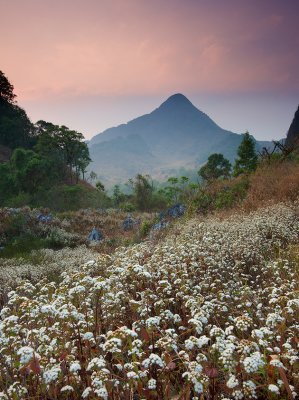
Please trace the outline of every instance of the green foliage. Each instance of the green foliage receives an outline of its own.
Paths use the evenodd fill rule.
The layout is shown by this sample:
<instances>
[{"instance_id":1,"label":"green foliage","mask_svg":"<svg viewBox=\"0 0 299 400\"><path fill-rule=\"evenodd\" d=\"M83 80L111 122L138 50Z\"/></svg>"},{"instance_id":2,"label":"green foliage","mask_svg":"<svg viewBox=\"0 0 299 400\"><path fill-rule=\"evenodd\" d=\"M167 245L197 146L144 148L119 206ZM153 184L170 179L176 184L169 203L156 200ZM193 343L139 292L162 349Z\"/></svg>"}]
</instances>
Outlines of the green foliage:
<instances>
[{"instance_id":1,"label":"green foliage","mask_svg":"<svg viewBox=\"0 0 299 400\"><path fill-rule=\"evenodd\" d=\"M203 214L207 214L207 213L212 207L213 201L213 197L205 190L201 188L200 188L197 193L193 201L193 204L195 204L197 211Z\"/></svg>"},{"instance_id":2,"label":"green foliage","mask_svg":"<svg viewBox=\"0 0 299 400\"><path fill-rule=\"evenodd\" d=\"M22 148L18 148L13 152L11 160L11 166L14 177L15 183L19 190L31 194L37 191L39 187L43 186L47 187L53 183L52 168L51 170L52 165L51 160L41 157L37 154L31 150L26 150Z\"/></svg>"},{"instance_id":3,"label":"green foliage","mask_svg":"<svg viewBox=\"0 0 299 400\"><path fill-rule=\"evenodd\" d=\"M237 153L238 157L235 162L234 169L234 173L233 171L234 176L238 176L241 174L246 174L252 172L256 169L257 165L258 159L255 148L255 140L250 136L248 132L246 132L243 137L243 139L238 149Z\"/></svg>"},{"instance_id":4,"label":"green foliage","mask_svg":"<svg viewBox=\"0 0 299 400\"><path fill-rule=\"evenodd\" d=\"M13 104L0 100L0 143L1 145L9 147L10 149L14 149L18 147L30 148L34 145L36 141L34 127L27 116L26 112L15 104Z\"/></svg>"},{"instance_id":5,"label":"green foliage","mask_svg":"<svg viewBox=\"0 0 299 400\"><path fill-rule=\"evenodd\" d=\"M178 202L185 202L188 196L187 194L190 188L189 177L183 176L179 177L172 177L168 178L167 183L170 184L163 187L158 190L157 193L162 201L162 198L165 205L164 208Z\"/></svg>"},{"instance_id":6,"label":"green foliage","mask_svg":"<svg viewBox=\"0 0 299 400\"><path fill-rule=\"evenodd\" d=\"M152 202L152 197L154 189L153 185L149 182L150 177L139 174L133 179L130 179L129 182L133 190L134 195L134 199L137 209L142 211L146 211L150 210Z\"/></svg>"},{"instance_id":7,"label":"green foliage","mask_svg":"<svg viewBox=\"0 0 299 400\"><path fill-rule=\"evenodd\" d=\"M113 189L112 199L114 207L119 207L120 204L126 201L126 196L121 190L119 185L115 185Z\"/></svg>"},{"instance_id":8,"label":"green foliage","mask_svg":"<svg viewBox=\"0 0 299 400\"><path fill-rule=\"evenodd\" d=\"M37 237L29 234L25 234L16 238L7 245L0 253L0 258L18 258L22 257L23 258L27 256L30 252L34 250L38 250L43 248L47 248L51 247L49 242L45 239Z\"/></svg>"},{"instance_id":9,"label":"green foliage","mask_svg":"<svg viewBox=\"0 0 299 400\"><path fill-rule=\"evenodd\" d=\"M5 205L6 200L12 196L17 194L17 189L16 187L14 178L9 164L7 163L3 163L5 164L0 164L0 204Z\"/></svg>"},{"instance_id":10,"label":"green foliage","mask_svg":"<svg viewBox=\"0 0 299 400\"><path fill-rule=\"evenodd\" d=\"M38 142L35 148L38 154L42 154L47 158L54 159L58 164L62 164L66 175L68 173L70 181L73 182L74 173L78 184L78 179L81 173L83 178L87 167L91 160L89 156L89 151L87 145L84 141L83 135L75 130L71 130L64 125L60 126L44 121L38 121L36 127L39 137Z\"/></svg>"},{"instance_id":11,"label":"green foliage","mask_svg":"<svg viewBox=\"0 0 299 400\"><path fill-rule=\"evenodd\" d=\"M35 207L48 207L56 211L74 211L83 208L106 208L111 206L111 202L107 195L103 192L102 192L88 188L82 185L59 185L47 190L37 192L35 196L32 196L31 205Z\"/></svg>"},{"instance_id":12,"label":"green foliage","mask_svg":"<svg viewBox=\"0 0 299 400\"><path fill-rule=\"evenodd\" d=\"M129 202L124 202L126 203L121 203L119 206L120 210L124 211L125 212L132 212L136 210L136 208L133 204Z\"/></svg>"},{"instance_id":13,"label":"green foliage","mask_svg":"<svg viewBox=\"0 0 299 400\"><path fill-rule=\"evenodd\" d=\"M1 70L0 72L0 101L3 101L9 103L13 103L16 96L13 91L14 89L13 85L11 84L5 75Z\"/></svg>"},{"instance_id":14,"label":"green foliage","mask_svg":"<svg viewBox=\"0 0 299 400\"><path fill-rule=\"evenodd\" d=\"M167 208L168 204L168 202L164 195L159 191L154 191L151 198L150 210L153 211L160 211Z\"/></svg>"},{"instance_id":15,"label":"green foliage","mask_svg":"<svg viewBox=\"0 0 299 400\"><path fill-rule=\"evenodd\" d=\"M230 175L231 167L229 160L225 159L223 155L224 154L219 154L215 153L210 155L206 164L202 167L199 169L198 173L202 178L205 181L210 181L221 178L227 179Z\"/></svg>"},{"instance_id":16,"label":"green foliage","mask_svg":"<svg viewBox=\"0 0 299 400\"><path fill-rule=\"evenodd\" d=\"M35 143L35 133L33 125L30 121L26 114L26 112L15 104L15 98L16 96L13 91L13 86L9 81L2 71L0 71L0 144L14 150L17 147L31 148Z\"/></svg>"},{"instance_id":17,"label":"green foliage","mask_svg":"<svg viewBox=\"0 0 299 400\"><path fill-rule=\"evenodd\" d=\"M149 233L152 226L153 225L151 221L146 220L142 222L140 229L140 233L141 237L145 237L148 236Z\"/></svg>"},{"instance_id":18,"label":"green foliage","mask_svg":"<svg viewBox=\"0 0 299 400\"><path fill-rule=\"evenodd\" d=\"M224 209L231 208L237 203L244 199L246 196L249 185L248 181L249 180L245 179L241 181L236 183L230 187L225 187L217 193L214 203L215 208L218 209Z\"/></svg>"},{"instance_id":19,"label":"green foliage","mask_svg":"<svg viewBox=\"0 0 299 400\"><path fill-rule=\"evenodd\" d=\"M190 202L188 204L188 212L191 216L196 211L201 213L206 214L211 211L215 210L232 208L237 204L241 202L246 196L249 188L249 181L247 176L234 180L226 181L219 183L199 188L191 198Z\"/></svg>"},{"instance_id":20,"label":"green foliage","mask_svg":"<svg viewBox=\"0 0 299 400\"><path fill-rule=\"evenodd\" d=\"M26 206L30 204L32 196L28 193L23 192L19 192L17 195L13 196L6 200L7 201L3 204L6 206L14 208L17 208Z\"/></svg>"},{"instance_id":21,"label":"green foliage","mask_svg":"<svg viewBox=\"0 0 299 400\"><path fill-rule=\"evenodd\" d=\"M40 121L36 126L36 130L38 137L34 150L30 150L23 147L17 148L13 151L10 162L5 163L0 165L0 205L21 206L26 204L37 206L50 206L54 209L64 209L68 205L73 209L77 209L85 205L89 206L92 205L99 207L102 202L107 203L107 196L103 194L86 192L85 188L78 189L75 184L67 189L62 185L65 183L73 183L74 177L78 183L79 173L83 175L86 167L90 160L87 146L83 141L83 135L75 131L71 131L65 126L60 127L44 121ZM64 204L60 201L62 197ZM57 189L59 185L62 189Z\"/></svg>"}]
</instances>

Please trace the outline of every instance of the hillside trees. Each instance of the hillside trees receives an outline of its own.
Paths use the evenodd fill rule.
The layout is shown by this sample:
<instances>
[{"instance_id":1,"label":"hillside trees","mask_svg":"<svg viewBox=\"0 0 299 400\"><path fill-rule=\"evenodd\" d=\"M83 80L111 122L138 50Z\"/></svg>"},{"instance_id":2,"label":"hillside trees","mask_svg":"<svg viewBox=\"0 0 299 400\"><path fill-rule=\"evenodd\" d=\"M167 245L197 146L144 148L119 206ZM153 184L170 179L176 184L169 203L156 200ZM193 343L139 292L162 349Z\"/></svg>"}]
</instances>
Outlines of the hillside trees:
<instances>
[{"instance_id":1,"label":"hillside trees","mask_svg":"<svg viewBox=\"0 0 299 400\"><path fill-rule=\"evenodd\" d=\"M63 125L62 126L56 125L42 120L37 122L36 127L38 134L38 142L35 148L38 153L46 157L56 161L56 164L59 165L59 169L63 169L65 174L68 175L68 178L72 183L74 174L77 182L81 173L83 178L87 167L91 160L89 156L89 151L82 134Z\"/></svg>"},{"instance_id":2,"label":"hillside trees","mask_svg":"<svg viewBox=\"0 0 299 400\"><path fill-rule=\"evenodd\" d=\"M233 172L234 176L238 176L243 173L248 173L252 172L256 169L257 165L258 159L255 148L255 143L254 139L250 136L248 132L246 132L243 137L243 139L238 149L237 154L238 158L236 159Z\"/></svg>"},{"instance_id":3,"label":"hillside trees","mask_svg":"<svg viewBox=\"0 0 299 400\"><path fill-rule=\"evenodd\" d=\"M29 149L22 147L18 147L13 151L10 162L1 166L0 189L7 193L0 198L1 204L5 204L11 196L17 196L22 193L26 193L34 197L41 195L43 192L47 198L46 192L61 184L78 182L80 174L84 175L85 170L90 161L87 145L83 141L83 135L64 126L58 126L44 121L40 121L35 125L36 138L37 142L33 149Z\"/></svg>"}]
</instances>

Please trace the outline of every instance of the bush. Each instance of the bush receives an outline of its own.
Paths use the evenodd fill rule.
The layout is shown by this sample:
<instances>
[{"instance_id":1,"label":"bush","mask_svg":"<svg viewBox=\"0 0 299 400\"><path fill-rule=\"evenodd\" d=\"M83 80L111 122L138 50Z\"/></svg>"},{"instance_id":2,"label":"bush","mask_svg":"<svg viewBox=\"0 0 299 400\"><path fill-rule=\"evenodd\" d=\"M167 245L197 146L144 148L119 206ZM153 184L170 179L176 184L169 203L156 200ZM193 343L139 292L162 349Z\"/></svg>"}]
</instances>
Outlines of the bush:
<instances>
[{"instance_id":1,"label":"bush","mask_svg":"<svg viewBox=\"0 0 299 400\"><path fill-rule=\"evenodd\" d=\"M39 237L34 236L30 234L27 234L22 236L17 237L13 240L0 251L0 258L18 258L23 257L28 254L33 250L38 250L44 248L48 248L49 244L46 240Z\"/></svg>"},{"instance_id":2,"label":"bush","mask_svg":"<svg viewBox=\"0 0 299 400\"><path fill-rule=\"evenodd\" d=\"M131 203L128 202L120 204L119 208L121 208L119 209L125 212L132 212L136 210L136 207Z\"/></svg>"},{"instance_id":3,"label":"bush","mask_svg":"<svg viewBox=\"0 0 299 400\"><path fill-rule=\"evenodd\" d=\"M248 188L248 181L247 179L243 179L232 186L230 187L225 187L216 195L216 199L215 200L214 205L216 209L231 208L244 199L246 196Z\"/></svg>"},{"instance_id":4,"label":"bush","mask_svg":"<svg viewBox=\"0 0 299 400\"><path fill-rule=\"evenodd\" d=\"M142 222L140 229L140 233L141 237L146 237L149 233L153 224L151 224L153 223L147 220L146 220Z\"/></svg>"},{"instance_id":5,"label":"bush","mask_svg":"<svg viewBox=\"0 0 299 400\"><path fill-rule=\"evenodd\" d=\"M200 188L193 202L196 207L197 211L201 213L206 214L212 207L213 199L211 195L205 190L201 188Z\"/></svg>"},{"instance_id":6,"label":"bush","mask_svg":"<svg viewBox=\"0 0 299 400\"><path fill-rule=\"evenodd\" d=\"M77 185L63 185L54 187L50 190L45 190L37 192L32 201L32 205L35 207L47 207L59 212L68 211L75 211L84 208L105 208L110 206L111 201L104 192L101 192L93 188L79 184Z\"/></svg>"},{"instance_id":7,"label":"bush","mask_svg":"<svg viewBox=\"0 0 299 400\"><path fill-rule=\"evenodd\" d=\"M21 192L19 194L13 197L6 201L6 205L10 207L15 208L23 207L31 203L31 196L29 193Z\"/></svg>"}]
</instances>

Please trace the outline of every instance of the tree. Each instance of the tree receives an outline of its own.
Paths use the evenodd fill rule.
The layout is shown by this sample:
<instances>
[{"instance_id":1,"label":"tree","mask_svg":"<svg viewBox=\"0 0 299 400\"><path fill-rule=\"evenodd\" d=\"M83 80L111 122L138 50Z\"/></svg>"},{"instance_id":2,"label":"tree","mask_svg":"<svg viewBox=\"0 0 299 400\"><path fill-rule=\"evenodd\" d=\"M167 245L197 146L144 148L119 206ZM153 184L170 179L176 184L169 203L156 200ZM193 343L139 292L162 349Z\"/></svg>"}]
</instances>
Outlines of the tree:
<instances>
[{"instance_id":1,"label":"tree","mask_svg":"<svg viewBox=\"0 0 299 400\"><path fill-rule=\"evenodd\" d=\"M23 109L16 105L14 100L16 96L13 92L13 87L1 70L0 72L0 144L10 148L12 150L19 147L31 148L35 143L35 134L34 127Z\"/></svg>"},{"instance_id":2,"label":"tree","mask_svg":"<svg viewBox=\"0 0 299 400\"><path fill-rule=\"evenodd\" d=\"M227 178L230 176L231 166L229 160L225 159L223 155L224 154L222 154L215 153L210 155L206 164L202 167L199 169L198 174L202 177L204 181L210 181L221 178Z\"/></svg>"},{"instance_id":3,"label":"tree","mask_svg":"<svg viewBox=\"0 0 299 400\"><path fill-rule=\"evenodd\" d=\"M256 168L258 159L255 148L255 140L250 136L247 131L244 135L237 152L238 157L235 161L234 170L234 176L238 176L243 173L248 173L253 172Z\"/></svg>"},{"instance_id":4,"label":"tree","mask_svg":"<svg viewBox=\"0 0 299 400\"><path fill-rule=\"evenodd\" d=\"M70 181L72 182L74 173L77 181L77 183L81 172L83 177L87 167L91 160L89 156L89 152L87 144L83 141L84 137L82 134L63 125L63 126L54 125L48 122L42 121L38 121L36 125L36 129L39 136L38 143L35 148L37 152L46 156L54 156L60 159L64 165L65 171L68 171Z\"/></svg>"},{"instance_id":5,"label":"tree","mask_svg":"<svg viewBox=\"0 0 299 400\"><path fill-rule=\"evenodd\" d=\"M114 206L118 207L121 203L125 201L127 196L122 192L119 185L115 185L113 189L113 193L112 198Z\"/></svg>"},{"instance_id":6,"label":"tree","mask_svg":"<svg viewBox=\"0 0 299 400\"><path fill-rule=\"evenodd\" d=\"M14 89L13 85L11 84L5 75L1 70L0 72L0 101L3 101L9 103L13 103L16 96L13 91Z\"/></svg>"},{"instance_id":7,"label":"tree","mask_svg":"<svg viewBox=\"0 0 299 400\"><path fill-rule=\"evenodd\" d=\"M149 210L151 205L153 192L154 190L153 185L149 182L150 177L148 175L144 176L145 175L138 174L134 179L130 179L129 182L132 187L134 193L135 201L137 208L142 211L147 211Z\"/></svg>"}]
</instances>

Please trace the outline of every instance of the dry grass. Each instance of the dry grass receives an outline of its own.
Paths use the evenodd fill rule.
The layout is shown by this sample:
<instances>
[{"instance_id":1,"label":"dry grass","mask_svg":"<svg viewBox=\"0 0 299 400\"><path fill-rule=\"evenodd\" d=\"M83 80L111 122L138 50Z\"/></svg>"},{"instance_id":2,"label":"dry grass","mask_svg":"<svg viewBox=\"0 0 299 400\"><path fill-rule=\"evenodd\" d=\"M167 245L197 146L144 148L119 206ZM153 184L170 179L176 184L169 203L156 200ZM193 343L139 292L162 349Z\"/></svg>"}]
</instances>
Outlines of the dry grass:
<instances>
[{"instance_id":1,"label":"dry grass","mask_svg":"<svg viewBox=\"0 0 299 400\"><path fill-rule=\"evenodd\" d=\"M293 201L299 196L299 163L286 161L284 162L279 162L272 164L261 165L257 170L250 178L250 186L246 197L242 204L242 208L245 210L255 210L266 204L272 203L273 204L284 201Z\"/></svg>"}]
</instances>

